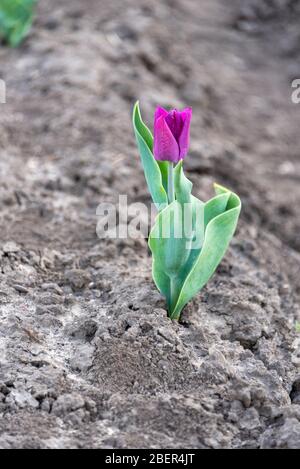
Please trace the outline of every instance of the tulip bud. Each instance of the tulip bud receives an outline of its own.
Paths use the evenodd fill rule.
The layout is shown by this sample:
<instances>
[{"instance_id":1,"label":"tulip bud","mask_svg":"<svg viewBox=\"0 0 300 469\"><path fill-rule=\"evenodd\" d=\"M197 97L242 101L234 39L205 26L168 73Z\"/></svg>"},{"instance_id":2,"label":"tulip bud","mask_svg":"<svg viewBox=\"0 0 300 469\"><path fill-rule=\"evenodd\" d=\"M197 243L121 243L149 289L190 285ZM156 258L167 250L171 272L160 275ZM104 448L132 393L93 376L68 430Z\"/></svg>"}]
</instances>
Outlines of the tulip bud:
<instances>
[{"instance_id":1,"label":"tulip bud","mask_svg":"<svg viewBox=\"0 0 300 469\"><path fill-rule=\"evenodd\" d=\"M179 111L175 109L169 112L159 106L155 111L154 128L154 155L156 160L176 163L186 156L189 148L190 134L190 126L192 115L192 108L187 108L182 111Z\"/></svg>"}]
</instances>

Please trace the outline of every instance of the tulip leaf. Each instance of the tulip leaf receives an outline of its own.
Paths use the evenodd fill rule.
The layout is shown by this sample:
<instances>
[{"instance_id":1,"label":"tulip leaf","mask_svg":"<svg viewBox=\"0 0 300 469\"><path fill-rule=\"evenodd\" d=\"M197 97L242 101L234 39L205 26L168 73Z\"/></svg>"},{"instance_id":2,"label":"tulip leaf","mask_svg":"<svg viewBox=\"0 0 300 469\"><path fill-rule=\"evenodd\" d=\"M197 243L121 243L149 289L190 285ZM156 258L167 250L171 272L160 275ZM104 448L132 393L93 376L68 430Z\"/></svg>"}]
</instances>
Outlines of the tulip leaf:
<instances>
[{"instance_id":1,"label":"tulip leaf","mask_svg":"<svg viewBox=\"0 0 300 469\"><path fill-rule=\"evenodd\" d=\"M168 193L168 162L166 161L160 161L156 160L157 163L159 167L161 174L163 187L164 187L166 194Z\"/></svg>"},{"instance_id":2,"label":"tulip leaf","mask_svg":"<svg viewBox=\"0 0 300 469\"><path fill-rule=\"evenodd\" d=\"M216 196L210 200L205 204L204 215L204 224L205 228L208 226L209 222L213 220L214 218L223 213L226 209L229 199L230 195L230 191L226 193L220 194Z\"/></svg>"},{"instance_id":3,"label":"tulip leaf","mask_svg":"<svg viewBox=\"0 0 300 469\"><path fill-rule=\"evenodd\" d=\"M141 158L147 184L154 203L159 210L165 208L168 203L168 199L166 190L167 184L167 166L166 162L160 162L161 164L155 160L153 153L153 137L150 131L142 120L138 102L135 105L133 113L133 126Z\"/></svg>"},{"instance_id":4,"label":"tulip leaf","mask_svg":"<svg viewBox=\"0 0 300 469\"><path fill-rule=\"evenodd\" d=\"M11 47L17 47L28 33L31 27L34 15L34 8L38 0L1 0L0 5L0 38L3 38Z\"/></svg>"},{"instance_id":5,"label":"tulip leaf","mask_svg":"<svg viewBox=\"0 0 300 469\"><path fill-rule=\"evenodd\" d=\"M176 198L179 202L183 204L186 203L190 203L191 199L191 195L192 187L193 186L192 182L188 180L184 174L182 164L182 159L176 166L174 170L174 185Z\"/></svg>"},{"instance_id":6,"label":"tulip leaf","mask_svg":"<svg viewBox=\"0 0 300 469\"><path fill-rule=\"evenodd\" d=\"M192 227L195 234L193 240L185 231L186 220L182 215L182 204L177 200L159 213L149 238L149 244L153 257L153 277L155 284L167 301L169 314L172 319L179 319L181 311L190 299L201 290L211 277L224 256L236 228L241 206L239 197L224 188L216 187L217 195L205 204L191 195L190 204L193 211ZM194 246L193 242L198 234L199 238L198 243ZM175 231L179 228L179 237L175 237ZM166 227L171 227L170 237Z\"/></svg>"},{"instance_id":7,"label":"tulip leaf","mask_svg":"<svg viewBox=\"0 0 300 469\"><path fill-rule=\"evenodd\" d=\"M174 183L176 196L176 200L161 212L157 216L155 224L149 236L149 246L153 256L153 277L157 287L166 298L168 305L169 311L172 311L176 304L185 279L190 268L202 245L203 223L203 203L191 195L192 183L185 177L182 167L182 161L176 167L174 173ZM199 243L195 245L195 241Z\"/></svg>"},{"instance_id":8,"label":"tulip leaf","mask_svg":"<svg viewBox=\"0 0 300 469\"><path fill-rule=\"evenodd\" d=\"M205 204L205 218L208 223L205 230L205 234L203 246L201 250L185 280L179 295L177 303L171 314L171 319L179 319L181 311L190 299L203 288L215 271L224 256L236 229L237 224L241 208L241 202L238 196L219 186L215 186L216 192L220 194L215 198ZM225 206L226 197L227 201Z\"/></svg>"},{"instance_id":9,"label":"tulip leaf","mask_svg":"<svg viewBox=\"0 0 300 469\"><path fill-rule=\"evenodd\" d=\"M184 212L180 203L176 200L161 211L158 215L154 226L149 237L149 246L152 252L154 261L153 272L154 278L159 289L170 301L174 302L174 295L178 290L178 288L171 290L173 280L179 277L178 274L182 269L186 263L189 257L191 248L192 240L184 235ZM166 276L169 278L169 282L166 282Z\"/></svg>"}]
</instances>

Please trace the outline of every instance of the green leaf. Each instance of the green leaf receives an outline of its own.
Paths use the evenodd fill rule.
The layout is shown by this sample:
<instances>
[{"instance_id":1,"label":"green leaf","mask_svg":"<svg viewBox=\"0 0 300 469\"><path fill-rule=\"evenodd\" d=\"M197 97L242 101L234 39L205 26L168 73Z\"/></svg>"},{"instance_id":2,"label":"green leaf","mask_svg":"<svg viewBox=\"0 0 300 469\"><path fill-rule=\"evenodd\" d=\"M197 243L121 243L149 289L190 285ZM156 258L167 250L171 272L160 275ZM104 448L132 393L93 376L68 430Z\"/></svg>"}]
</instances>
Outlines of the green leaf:
<instances>
[{"instance_id":1,"label":"green leaf","mask_svg":"<svg viewBox=\"0 0 300 469\"><path fill-rule=\"evenodd\" d=\"M174 183L176 199L181 203L183 203L181 204L190 203L191 199L191 193L193 185L191 181L188 180L184 174L182 163L183 165L182 159L176 166L174 170Z\"/></svg>"},{"instance_id":2,"label":"green leaf","mask_svg":"<svg viewBox=\"0 0 300 469\"><path fill-rule=\"evenodd\" d=\"M170 291L172 281L178 277L178 273L186 263L190 254L192 240L184 236L184 213L181 205L178 201L174 201L158 214L155 224L149 236L149 246L152 252L154 261L153 274L156 285L166 298L170 298L172 302L175 301L174 297L175 291ZM169 283L166 282L166 275L169 279Z\"/></svg>"},{"instance_id":3,"label":"green leaf","mask_svg":"<svg viewBox=\"0 0 300 469\"><path fill-rule=\"evenodd\" d=\"M161 161L155 160L157 163L159 167L161 173L162 181L162 185L167 195L168 193L168 162L166 161Z\"/></svg>"},{"instance_id":4,"label":"green leaf","mask_svg":"<svg viewBox=\"0 0 300 469\"><path fill-rule=\"evenodd\" d=\"M182 167L182 161L176 167L174 171L174 181L176 200L161 212L157 216L155 224L149 236L149 246L153 256L153 267L152 271L154 281L157 287L167 300L169 312L172 312L177 302L179 294L187 274L188 265L192 262L197 253L197 249L192 249L197 233L203 232L203 216L196 216L203 206L203 203L191 195L192 183L185 177Z\"/></svg>"},{"instance_id":5,"label":"green leaf","mask_svg":"<svg viewBox=\"0 0 300 469\"><path fill-rule=\"evenodd\" d=\"M154 203L159 210L165 208L168 203L168 199L166 190L167 184L167 162L159 162L155 160L153 153L153 137L150 131L142 120L139 107L139 103L137 102L134 107L133 116L133 125L136 138L148 187Z\"/></svg>"},{"instance_id":6,"label":"green leaf","mask_svg":"<svg viewBox=\"0 0 300 469\"><path fill-rule=\"evenodd\" d=\"M0 38L4 39L10 46L17 47L27 35L31 27L34 16L34 8L38 0L0 0Z\"/></svg>"},{"instance_id":7,"label":"green leaf","mask_svg":"<svg viewBox=\"0 0 300 469\"><path fill-rule=\"evenodd\" d=\"M160 264L164 267L164 272L169 276L177 275L178 272L185 263L189 255L190 246L183 234L183 214L181 206L178 201L174 201L158 214L155 225L151 231L149 241L150 249L155 253L159 253L157 261Z\"/></svg>"},{"instance_id":8,"label":"green leaf","mask_svg":"<svg viewBox=\"0 0 300 469\"><path fill-rule=\"evenodd\" d=\"M211 221L219 215L223 213L226 209L229 200L230 194L230 192L229 192L218 195L210 200L205 204L204 215L204 224L205 228L207 227L210 222Z\"/></svg>"},{"instance_id":9,"label":"green leaf","mask_svg":"<svg viewBox=\"0 0 300 469\"><path fill-rule=\"evenodd\" d=\"M204 204L196 198L190 195L191 184L184 175L181 167L177 166L175 176L176 195L178 199L158 214L156 221L149 238L149 244L153 257L153 277L155 284L167 301L169 314L172 319L179 319L182 310L187 303L207 282L212 276L223 257L236 228L241 206L238 196L219 186L215 187L217 195ZM190 206L192 211L192 236L185 228L186 219L183 215L182 208ZM163 234L163 226L168 226L168 222L171 227L170 237L162 234L168 235L168 230ZM179 237L175 237L175 229L178 225L182 231ZM197 238L198 243L194 244Z\"/></svg>"},{"instance_id":10,"label":"green leaf","mask_svg":"<svg viewBox=\"0 0 300 469\"><path fill-rule=\"evenodd\" d=\"M204 216L207 223L203 246L191 269L186 277L178 298L177 304L171 314L171 319L179 319L181 311L188 302L197 293L202 289L211 277L224 256L236 229L237 224L241 208L241 202L238 196L219 186L215 186L215 191L220 194L205 204L205 212Z\"/></svg>"}]
</instances>

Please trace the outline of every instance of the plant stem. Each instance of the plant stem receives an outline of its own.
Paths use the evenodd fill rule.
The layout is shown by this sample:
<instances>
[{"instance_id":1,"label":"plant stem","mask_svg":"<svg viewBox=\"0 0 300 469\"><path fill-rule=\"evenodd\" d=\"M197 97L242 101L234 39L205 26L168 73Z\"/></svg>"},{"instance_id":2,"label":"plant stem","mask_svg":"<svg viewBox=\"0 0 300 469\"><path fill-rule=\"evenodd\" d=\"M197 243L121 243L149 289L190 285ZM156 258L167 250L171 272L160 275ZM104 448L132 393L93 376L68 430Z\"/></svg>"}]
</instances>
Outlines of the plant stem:
<instances>
[{"instance_id":1,"label":"plant stem","mask_svg":"<svg viewBox=\"0 0 300 469\"><path fill-rule=\"evenodd\" d=\"M169 289L170 287L169 293L170 297L169 295L169 316L172 320L175 307L177 303L177 297L176 293L178 288L177 280L176 276L172 276L168 279L170 280ZM175 319L179 319L177 316Z\"/></svg>"},{"instance_id":2,"label":"plant stem","mask_svg":"<svg viewBox=\"0 0 300 469\"><path fill-rule=\"evenodd\" d=\"M174 300L173 295L174 297L174 281L173 277L170 277L169 280L170 281L169 288L169 317L171 317L172 313L173 306Z\"/></svg>"},{"instance_id":3,"label":"plant stem","mask_svg":"<svg viewBox=\"0 0 300 469\"><path fill-rule=\"evenodd\" d=\"M168 197L170 205L175 199L174 188L174 167L172 162L169 162L168 167Z\"/></svg>"},{"instance_id":4,"label":"plant stem","mask_svg":"<svg viewBox=\"0 0 300 469\"><path fill-rule=\"evenodd\" d=\"M172 162L168 162L168 196L169 204L170 204L175 201L174 180L174 166ZM174 304L174 295L176 291L175 279L173 275L170 277L169 304L169 314L171 318L172 311L175 305Z\"/></svg>"}]
</instances>

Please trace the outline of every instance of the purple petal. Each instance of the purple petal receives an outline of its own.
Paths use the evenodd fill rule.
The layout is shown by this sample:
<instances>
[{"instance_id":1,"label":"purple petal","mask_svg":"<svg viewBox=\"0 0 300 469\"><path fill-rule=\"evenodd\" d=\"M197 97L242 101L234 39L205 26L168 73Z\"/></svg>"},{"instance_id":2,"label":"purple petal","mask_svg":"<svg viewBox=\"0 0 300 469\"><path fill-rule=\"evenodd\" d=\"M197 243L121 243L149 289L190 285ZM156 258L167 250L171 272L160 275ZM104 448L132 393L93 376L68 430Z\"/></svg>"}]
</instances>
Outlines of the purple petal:
<instances>
[{"instance_id":1,"label":"purple petal","mask_svg":"<svg viewBox=\"0 0 300 469\"><path fill-rule=\"evenodd\" d=\"M183 128L183 120L181 114L183 114L175 109L168 113L168 114L165 120L169 127L177 142L178 142Z\"/></svg>"},{"instance_id":2,"label":"purple petal","mask_svg":"<svg viewBox=\"0 0 300 469\"><path fill-rule=\"evenodd\" d=\"M183 121L183 127L180 136L178 140L180 151L180 159L183 159L187 154L189 148L190 142L190 127L192 116L192 109L190 108L186 108L181 113L181 117Z\"/></svg>"},{"instance_id":3,"label":"purple petal","mask_svg":"<svg viewBox=\"0 0 300 469\"><path fill-rule=\"evenodd\" d=\"M154 127L156 122L161 116L166 117L168 114L168 110L167 112L164 108L160 107L157 107L155 112L154 121Z\"/></svg>"},{"instance_id":4,"label":"purple petal","mask_svg":"<svg viewBox=\"0 0 300 469\"><path fill-rule=\"evenodd\" d=\"M154 155L157 160L164 161L179 162L179 146L170 129L166 122L165 118L162 114L155 122L154 131Z\"/></svg>"}]
</instances>

